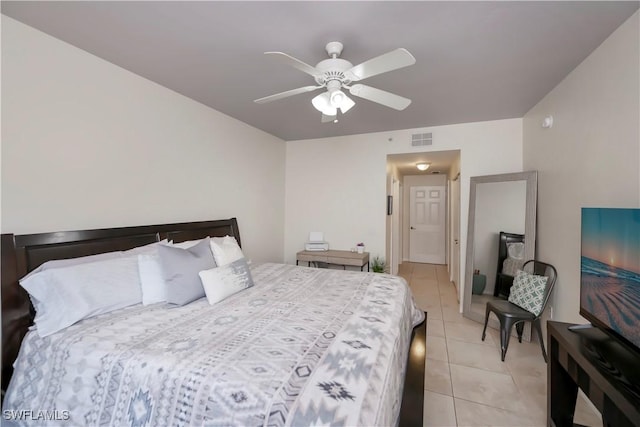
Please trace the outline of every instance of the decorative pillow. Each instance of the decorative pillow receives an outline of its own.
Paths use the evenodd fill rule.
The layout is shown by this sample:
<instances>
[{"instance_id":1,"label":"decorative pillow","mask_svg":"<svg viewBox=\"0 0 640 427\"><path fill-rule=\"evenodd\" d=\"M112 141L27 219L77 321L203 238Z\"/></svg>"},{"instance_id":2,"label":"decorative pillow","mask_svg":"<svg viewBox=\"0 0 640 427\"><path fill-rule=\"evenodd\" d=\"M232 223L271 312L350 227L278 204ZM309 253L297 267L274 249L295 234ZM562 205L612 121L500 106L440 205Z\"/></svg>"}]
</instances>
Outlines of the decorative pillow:
<instances>
[{"instance_id":1,"label":"decorative pillow","mask_svg":"<svg viewBox=\"0 0 640 427\"><path fill-rule=\"evenodd\" d=\"M519 270L516 274L509 295L508 301L532 313L537 316L542 311L542 307L544 295L548 278L545 276L535 275Z\"/></svg>"},{"instance_id":2,"label":"decorative pillow","mask_svg":"<svg viewBox=\"0 0 640 427\"><path fill-rule=\"evenodd\" d=\"M61 330L83 319L140 303L142 298L138 273L138 264L136 255L98 261L44 270L20 280L20 284L29 294L36 310L35 323L39 336L45 337Z\"/></svg>"},{"instance_id":3,"label":"decorative pillow","mask_svg":"<svg viewBox=\"0 0 640 427\"><path fill-rule=\"evenodd\" d=\"M212 305L238 292L253 286L254 285L248 264L244 257L223 266L199 272L200 277L205 291L208 302Z\"/></svg>"},{"instance_id":4,"label":"decorative pillow","mask_svg":"<svg viewBox=\"0 0 640 427\"><path fill-rule=\"evenodd\" d=\"M165 282L159 255L156 250L152 253L138 255L138 265L142 294L142 305L148 305L167 301L166 290L167 286Z\"/></svg>"},{"instance_id":5,"label":"decorative pillow","mask_svg":"<svg viewBox=\"0 0 640 427\"><path fill-rule=\"evenodd\" d=\"M211 239L211 247L217 266L223 266L245 257L235 238L227 235L227 236L220 238L215 238Z\"/></svg>"},{"instance_id":6,"label":"decorative pillow","mask_svg":"<svg viewBox=\"0 0 640 427\"><path fill-rule=\"evenodd\" d=\"M194 246L184 249L173 246L159 246L158 250L164 278L166 285L165 289L167 302L179 305L183 305L205 296L204 289L198 274L201 271L216 267L210 246L209 238L205 238Z\"/></svg>"}]
</instances>

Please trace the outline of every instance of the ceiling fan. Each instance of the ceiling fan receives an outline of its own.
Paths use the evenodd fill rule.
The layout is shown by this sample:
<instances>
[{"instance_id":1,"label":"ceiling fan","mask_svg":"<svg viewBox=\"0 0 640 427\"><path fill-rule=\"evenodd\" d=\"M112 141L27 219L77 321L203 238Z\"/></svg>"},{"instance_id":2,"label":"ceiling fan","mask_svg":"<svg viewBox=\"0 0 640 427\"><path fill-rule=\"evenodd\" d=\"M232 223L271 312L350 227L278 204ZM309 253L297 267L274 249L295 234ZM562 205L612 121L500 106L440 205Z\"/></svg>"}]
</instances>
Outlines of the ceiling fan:
<instances>
[{"instance_id":1,"label":"ceiling fan","mask_svg":"<svg viewBox=\"0 0 640 427\"><path fill-rule=\"evenodd\" d=\"M326 45L326 50L330 58L320 62L314 67L287 54L280 52L264 52L280 61L314 77L316 84L279 93L258 99L253 102L260 104L265 103L323 88L328 89L312 99L313 106L322 113L322 122L337 122L337 116L338 110L343 114L354 106L355 102L344 93L343 89L348 90L351 95L384 105L397 110L403 110L411 103L410 99L363 84L350 84L373 76L405 67L415 63L415 59L405 48L399 48L371 59L355 66L350 62L339 57L343 49L343 44L339 42L331 42Z\"/></svg>"}]
</instances>

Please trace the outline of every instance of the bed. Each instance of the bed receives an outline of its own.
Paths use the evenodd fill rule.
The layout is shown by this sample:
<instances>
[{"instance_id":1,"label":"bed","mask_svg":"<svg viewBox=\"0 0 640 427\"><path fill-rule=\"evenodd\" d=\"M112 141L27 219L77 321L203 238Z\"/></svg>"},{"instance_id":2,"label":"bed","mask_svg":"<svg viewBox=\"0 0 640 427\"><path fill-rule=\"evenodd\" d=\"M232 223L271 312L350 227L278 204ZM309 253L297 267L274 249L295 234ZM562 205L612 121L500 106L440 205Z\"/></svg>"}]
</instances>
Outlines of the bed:
<instances>
[{"instance_id":1,"label":"bed","mask_svg":"<svg viewBox=\"0 0 640 427\"><path fill-rule=\"evenodd\" d=\"M240 246L241 242L237 219L24 235L2 234L2 365L3 425L128 425L132 426L173 425L403 425L422 425L426 314L417 310L404 280L390 275L320 269L269 263L250 265L254 285L211 306L205 297L178 307L169 304L131 305L87 318L43 338L33 329L34 307L18 281L45 262L127 250L167 240L175 243L232 235Z\"/></svg>"}]
</instances>

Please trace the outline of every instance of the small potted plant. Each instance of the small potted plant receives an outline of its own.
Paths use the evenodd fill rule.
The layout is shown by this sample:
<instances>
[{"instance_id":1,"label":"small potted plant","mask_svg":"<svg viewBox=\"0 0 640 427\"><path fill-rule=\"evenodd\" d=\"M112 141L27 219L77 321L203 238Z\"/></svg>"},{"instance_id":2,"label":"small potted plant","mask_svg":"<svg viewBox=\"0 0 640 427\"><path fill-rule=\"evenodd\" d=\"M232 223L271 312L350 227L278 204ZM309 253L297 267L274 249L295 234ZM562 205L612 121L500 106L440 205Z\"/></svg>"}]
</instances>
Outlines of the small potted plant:
<instances>
[{"instance_id":1,"label":"small potted plant","mask_svg":"<svg viewBox=\"0 0 640 427\"><path fill-rule=\"evenodd\" d=\"M382 258L378 256L374 257L371 263L371 268L373 272L378 273L384 273L385 265L385 263L384 258Z\"/></svg>"},{"instance_id":2,"label":"small potted plant","mask_svg":"<svg viewBox=\"0 0 640 427\"><path fill-rule=\"evenodd\" d=\"M356 247L357 251L357 253L361 253L360 254L364 253L364 249L365 249L364 243L360 242L361 243L357 243Z\"/></svg>"}]
</instances>

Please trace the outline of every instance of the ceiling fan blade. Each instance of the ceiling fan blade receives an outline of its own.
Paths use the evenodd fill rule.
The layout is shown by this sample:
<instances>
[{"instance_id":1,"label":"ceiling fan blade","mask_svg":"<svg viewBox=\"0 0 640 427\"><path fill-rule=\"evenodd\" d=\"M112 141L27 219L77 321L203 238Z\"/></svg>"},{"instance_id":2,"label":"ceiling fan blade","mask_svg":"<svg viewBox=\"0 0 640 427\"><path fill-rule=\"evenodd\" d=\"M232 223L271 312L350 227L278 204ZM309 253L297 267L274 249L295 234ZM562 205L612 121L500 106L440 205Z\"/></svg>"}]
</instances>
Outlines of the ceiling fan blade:
<instances>
[{"instance_id":1,"label":"ceiling fan blade","mask_svg":"<svg viewBox=\"0 0 640 427\"><path fill-rule=\"evenodd\" d=\"M310 75L315 77L323 74L315 68L308 64L289 55L282 52L265 52L265 55L268 55L278 60L283 63L293 67Z\"/></svg>"},{"instance_id":2,"label":"ceiling fan blade","mask_svg":"<svg viewBox=\"0 0 640 427\"><path fill-rule=\"evenodd\" d=\"M352 95L378 103L397 110L404 110L411 102L411 100L398 95L365 85L357 84L347 88Z\"/></svg>"},{"instance_id":3,"label":"ceiling fan blade","mask_svg":"<svg viewBox=\"0 0 640 427\"><path fill-rule=\"evenodd\" d=\"M336 121L337 115L328 115L322 114L321 121L323 123L328 123Z\"/></svg>"},{"instance_id":4,"label":"ceiling fan blade","mask_svg":"<svg viewBox=\"0 0 640 427\"><path fill-rule=\"evenodd\" d=\"M279 93L265 97L254 100L255 103L261 104L266 103L284 98L295 95L312 91L320 88L323 86L307 86L299 88Z\"/></svg>"},{"instance_id":5,"label":"ceiling fan blade","mask_svg":"<svg viewBox=\"0 0 640 427\"><path fill-rule=\"evenodd\" d=\"M399 48L390 52L371 59L353 67L344 73L353 81L357 81L380 74L408 66L413 65L416 61L412 54L403 48Z\"/></svg>"}]
</instances>

